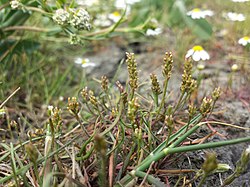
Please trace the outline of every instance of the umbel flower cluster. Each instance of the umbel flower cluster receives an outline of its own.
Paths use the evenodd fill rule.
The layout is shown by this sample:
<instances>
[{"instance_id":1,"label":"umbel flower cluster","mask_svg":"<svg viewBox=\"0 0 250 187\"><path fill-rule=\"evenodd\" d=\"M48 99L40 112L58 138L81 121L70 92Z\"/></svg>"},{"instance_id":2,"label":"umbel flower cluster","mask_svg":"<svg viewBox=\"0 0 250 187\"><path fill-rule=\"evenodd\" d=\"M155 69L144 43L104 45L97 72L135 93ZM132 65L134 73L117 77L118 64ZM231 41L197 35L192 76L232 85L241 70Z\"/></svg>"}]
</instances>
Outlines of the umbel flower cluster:
<instances>
[{"instance_id":1,"label":"umbel flower cluster","mask_svg":"<svg viewBox=\"0 0 250 187\"><path fill-rule=\"evenodd\" d=\"M90 22L90 18L89 14L85 9L81 8L76 9L70 8L67 10L61 8L56 10L52 18L56 23L62 26L66 26L70 25L75 28L79 30L90 30L91 27Z\"/></svg>"}]
</instances>

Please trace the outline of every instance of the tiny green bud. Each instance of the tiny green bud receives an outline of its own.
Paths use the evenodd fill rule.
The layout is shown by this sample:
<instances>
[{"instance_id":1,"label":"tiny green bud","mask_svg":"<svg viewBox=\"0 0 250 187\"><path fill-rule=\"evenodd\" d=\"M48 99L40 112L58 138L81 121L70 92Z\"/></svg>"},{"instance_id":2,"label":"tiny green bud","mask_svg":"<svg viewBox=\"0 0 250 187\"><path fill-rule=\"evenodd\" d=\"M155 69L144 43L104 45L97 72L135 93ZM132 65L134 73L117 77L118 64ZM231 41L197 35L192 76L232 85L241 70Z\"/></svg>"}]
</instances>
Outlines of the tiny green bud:
<instances>
[{"instance_id":1,"label":"tiny green bud","mask_svg":"<svg viewBox=\"0 0 250 187\"><path fill-rule=\"evenodd\" d=\"M217 169L218 165L216 158L216 154L214 153L207 153L205 161L202 166L203 171L207 174L209 174Z\"/></svg>"},{"instance_id":2,"label":"tiny green bud","mask_svg":"<svg viewBox=\"0 0 250 187\"><path fill-rule=\"evenodd\" d=\"M38 157L38 152L35 146L30 142L29 143L25 145L25 149L28 156L31 162L34 163L37 161Z\"/></svg>"}]
</instances>

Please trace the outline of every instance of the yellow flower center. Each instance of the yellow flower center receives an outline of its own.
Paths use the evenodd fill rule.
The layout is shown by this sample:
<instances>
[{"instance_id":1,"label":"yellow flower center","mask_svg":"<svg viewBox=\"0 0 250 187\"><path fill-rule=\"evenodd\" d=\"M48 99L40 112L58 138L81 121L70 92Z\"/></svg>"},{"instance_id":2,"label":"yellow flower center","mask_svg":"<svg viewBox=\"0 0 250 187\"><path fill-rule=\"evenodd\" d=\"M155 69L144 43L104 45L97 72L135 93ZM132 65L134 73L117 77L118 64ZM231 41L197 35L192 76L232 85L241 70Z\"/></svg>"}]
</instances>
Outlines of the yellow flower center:
<instances>
[{"instance_id":1,"label":"yellow flower center","mask_svg":"<svg viewBox=\"0 0 250 187\"><path fill-rule=\"evenodd\" d=\"M196 8L191 11L195 12L199 12L202 11L198 8Z\"/></svg>"},{"instance_id":2,"label":"yellow flower center","mask_svg":"<svg viewBox=\"0 0 250 187\"><path fill-rule=\"evenodd\" d=\"M243 40L247 41L248 39L249 41L250 37L246 36L242 38L244 39Z\"/></svg>"},{"instance_id":3,"label":"yellow flower center","mask_svg":"<svg viewBox=\"0 0 250 187\"><path fill-rule=\"evenodd\" d=\"M88 59L82 59L81 65L82 64L86 64L88 61Z\"/></svg>"},{"instance_id":4,"label":"yellow flower center","mask_svg":"<svg viewBox=\"0 0 250 187\"><path fill-rule=\"evenodd\" d=\"M198 46L194 46L192 49L195 51L202 51L204 49L202 47L197 45Z\"/></svg>"},{"instance_id":5,"label":"yellow flower center","mask_svg":"<svg viewBox=\"0 0 250 187\"><path fill-rule=\"evenodd\" d=\"M116 11L112 13L115 17L120 17L122 15L117 11Z\"/></svg>"}]
</instances>

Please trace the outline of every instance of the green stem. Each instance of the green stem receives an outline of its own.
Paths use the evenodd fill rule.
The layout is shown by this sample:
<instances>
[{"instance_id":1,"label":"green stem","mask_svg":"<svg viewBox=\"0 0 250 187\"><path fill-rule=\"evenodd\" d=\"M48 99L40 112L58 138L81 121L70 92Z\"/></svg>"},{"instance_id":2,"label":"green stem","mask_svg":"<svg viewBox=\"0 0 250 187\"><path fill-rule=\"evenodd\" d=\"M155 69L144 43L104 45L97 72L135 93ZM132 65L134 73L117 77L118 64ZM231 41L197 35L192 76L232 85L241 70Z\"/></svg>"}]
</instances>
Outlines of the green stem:
<instances>
[{"instance_id":1,"label":"green stem","mask_svg":"<svg viewBox=\"0 0 250 187\"><path fill-rule=\"evenodd\" d=\"M173 114L178 110L181 105L181 104L183 100L183 98L185 94L185 92L182 92L177 104L173 111Z\"/></svg>"},{"instance_id":2,"label":"green stem","mask_svg":"<svg viewBox=\"0 0 250 187\"><path fill-rule=\"evenodd\" d=\"M75 117L78 122L80 125L82 129L88 137L89 139L90 137L90 136L83 123L82 122L82 121L77 113L76 115L75 113Z\"/></svg>"},{"instance_id":3,"label":"green stem","mask_svg":"<svg viewBox=\"0 0 250 187\"><path fill-rule=\"evenodd\" d=\"M122 99L121 101L120 99L119 108L118 114L115 120L109 127L110 128L108 128L104 131L101 133L100 132L100 136L104 136L106 134L115 127L120 120L123 110L124 106Z\"/></svg>"},{"instance_id":4,"label":"green stem","mask_svg":"<svg viewBox=\"0 0 250 187\"><path fill-rule=\"evenodd\" d=\"M149 158L135 169L137 171L144 171L149 167L152 162L156 162L163 158L169 154L171 154L183 152L193 151L211 148L216 148L222 146L230 145L250 141L250 136L248 137L231 140L227 140L225 141L208 143L196 145L185 146L174 148L169 147L154 155L151 154ZM131 175L127 174L121 181L122 182L126 182L122 184L126 184L132 180L132 179ZM132 172L133 174L133 171Z\"/></svg>"},{"instance_id":5,"label":"green stem","mask_svg":"<svg viewBox=\"0 0 250 187\"><path fill-rule=\"evenodd\" d=\"M202 187L202 186L204 183L207 177L207 174L204 174L200 182L199 183L198 187Z\"/></svg>"},{"instance_id":6,"label":"green stem","mask_svg":"<svg viewBox=\"0 0 250 187\"><path fill-rule=\"evenodd\" d=\"M167 91L168 83L168 79L165 79L163 89L163 96L158 110L156 115L156 117L157 115L156 120L160 114L161 110L165 103L165 99Z\"/></svg>"},{"instance_id":7,"label":"green stem","mask_svg":"<svg viewBox=\"0 0 250 187\"><path fill-rule=\"evenodd\" d=\"M15 30L13 31L22 30L26 31L39 32L49 32L62 30L57 28L55 29L49 29L37 27L31 26L8 26L10 27L6 27L2 29L4 32L11 31Z\"/></svg>"},{"instance_id":8,"label":"green stem","mask_svg":"<svg viewBox=\"0 0 250 187\"><path fill-rule=\"evenodd\" d=\"M36 12L47 15L52 15L52 14L45 11L39 8L30 6L26 6L24 7L27 11L28 10L35 12Z\"/></svg>"}]
</instances>

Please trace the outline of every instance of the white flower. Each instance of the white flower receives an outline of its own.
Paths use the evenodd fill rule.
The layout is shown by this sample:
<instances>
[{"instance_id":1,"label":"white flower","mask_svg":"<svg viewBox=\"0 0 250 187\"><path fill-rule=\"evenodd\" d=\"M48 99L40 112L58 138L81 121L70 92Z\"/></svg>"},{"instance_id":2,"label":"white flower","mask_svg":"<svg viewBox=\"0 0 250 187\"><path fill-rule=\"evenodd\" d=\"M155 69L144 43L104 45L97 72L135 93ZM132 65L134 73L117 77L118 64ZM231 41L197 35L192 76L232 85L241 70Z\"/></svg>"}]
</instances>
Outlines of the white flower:
<instances>
[{"instance_id":1,"label":"white flower","mask_svg":"<svg viewBox=\"0 0 250 187\"><path fill-rule=\"evenodd\" d=\"M99 4L99 0L76 0L76 2L78 5L87 6L91 6L98 5Z\"/></svg>"},{"instance_id":2,"label":"white flower","mask_svg":"<svg viewBox=\"0 0 250 187\"><path fill-rule=\"evenodd\" d=\"M82 29L86 30L90 30L91 26L89 22L90 22L90 18L89 14L85 9L81 8L77 9L69 9L72 17L71 18L69 22L72 26L80 30Z\"/></svg>"},{"instance_id":3,"label":"white flower","mask_svg":"<svg viewBox=\"0 0 250 187\"><path fill-rule=\"evenodd\" d=\"M81 65L83 69L84 68L90 67L94 67L97 65L95 63L91 62L90 61L88 58L81 58L79 57L75 59L75 63Z\"/></svg>"},{"instance_id":4,"label":"white flower","mask_svg":"<svg viewBox=\"0 0 250 187\"><path fill-rule=\"evenodd\" d=\"M50 105L48 105L47 109L48 107L48 111L49 115L53 115L54 113L54 106Z\"/></svg>"},{"instance_id":5,"label":"white flower","mask_svg":"<svg viewBox=\"0 0 250 187\"><path fill-rule=\"evenodd\" d=\"M107 15L105 14L98 14L96 18L93 23L95 26L103 27L107 27L113 24L112 23L110 20L109 20Z\"/></svg>"},{"instance_id":6,"label":"white flower","mask_svg":"<svg viewBox=\"0 0 250 187\"><path fill-rule=\"evenodd\" d=\"M240 14L232 12L227 12L229 13L224 14L224 17L229 20L234 21L244 21L246 18L243 14L239 13Z\"/></svg>"},{"instance_id":7,"label":"white flower","mask_svg":"<svg viewBox=\"0 0 250 187\"><path fill-rule=\"evenodd\" d=\"M231 0L234 2L248 2L250 0Z\"/></svg>"},{"instance_id":8,"label":"white flower","mask_svg":"<svg viewBox=\"0 0 250 187\"><path fill-rule=\"evenodd\" d=\"M114 12L108 15L108 18L114 22L118 22L120 20L121 16L121 14L117 11Z\"/></svg>"},{"instance_id":9,"label":"white flower","mask_svg":"<svg viewBox=\"0 0 250 187\"><path fill-rule=\"evenodd\" d=\"M64 97L63 96L59 96L59 101L64 101Z\"/></svg>"},{"instance_id":10,"label":"white flower","mask_svg":"<svg viewBox=\"0 0 250 187\"><path fill-rule=\"evenodd\" d=\"M244 37L239 39L238 42L240 44L244 46L247 46L245 45L250 44L250 37L246 36Z\"/></svg>"},{"instance_id":11,"label":"white flower","mask_svg":"<svg viewBox=\"0 0 250 187\"><path fill-rule=\"evenodd\" d=\"M66 10L62 9L57 9L54 14L52 18L56 23L60 25L64 25L68 24L69 19L70 15L69 14Z\"/></svg>"},{"instance_id":12,"label":"white flower","mask_svg":"<svg viewBox=\"0 0 250 187\"><path fill-rule=\"evenodd\" d=\"M75 34L70 34L69 42L71 45L82 44L81 38Z\"/></svg>"},{"instance_id":13,"label":"white flower","mask_svg":"<svg viewBox=\"0 0 250 187\"><path fill-rule=\"evenodd\" d=\"M148 36L154 36L158 35L162 33L162 29L161 28L157 28L155 29L147 29L146 34Z\"/></svg>"},{"instance_id":14,"label":"white flower","mask_svg":"<svg viewBox=\"0 0 250 187\"><path fill-rule=\"evenodd\" d=\"M186 56L185 54L185 58L193 57L191 58L195 61L205 60L209 60L210 58L209 54L202 48L204 47L198 46L194 46L192 49L188 50Z\"/></svg>"},{"instance_id":15,"label":"white flower","mask_svg":"<svg viewBox=\"0 0 250 187\"><path fill-rule=\"evenodd\" d=\"M132 5L141 1L142 0L116 0L115 3L115 7L122 9L125 9L127 5Z\"/></svg>"},{"instance_id":16,"label":"white flower","mask_svg":"<svg viewBox=\"0 0 250 187\"><path fill-rule=\"evenodd\" d=\"M231 67L231 70L234 72L236 72L239 68L237 64L233 64Z\"/></svg>"},{"instance_id":17,"label":"white flower","mask_svg":"<svg viewBox=\"0 0 250 187\"><path fill-rule=\"evenodd\" d=\"M129 14L131 10L131 6L136 3L140 2L142 0L115 0L114 5L117 9L125 10L126 8L126 15L127 15Z\"/></svg>"},{"instance_id":18,"label":"white flower","mask_svg":"<svg viewBox=\"0 0 250 187\"><path fill-rule=\"evenodd\" d=\"M21 5L21 2L18 0L12 0L10 3L12 9L16 9L20 7L19 6Z\"/></svg>"},{"instance_id":19,"label":"white flower","mask_svg":"<svg viewBox=\"0 0 250 187\"><path fill-rule=\"evenodd\" d=\"M205 18L207 16L212 16L214 15L213 11L209 10L202 10L198 8L196 8L188 12L187 13L188 16L191 16L192 19L198 19Z\"/></svg>"}]
</instances>

